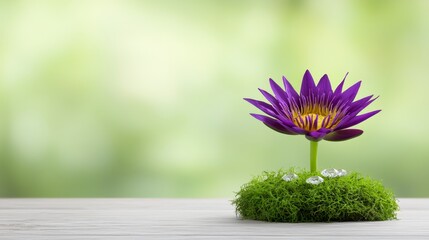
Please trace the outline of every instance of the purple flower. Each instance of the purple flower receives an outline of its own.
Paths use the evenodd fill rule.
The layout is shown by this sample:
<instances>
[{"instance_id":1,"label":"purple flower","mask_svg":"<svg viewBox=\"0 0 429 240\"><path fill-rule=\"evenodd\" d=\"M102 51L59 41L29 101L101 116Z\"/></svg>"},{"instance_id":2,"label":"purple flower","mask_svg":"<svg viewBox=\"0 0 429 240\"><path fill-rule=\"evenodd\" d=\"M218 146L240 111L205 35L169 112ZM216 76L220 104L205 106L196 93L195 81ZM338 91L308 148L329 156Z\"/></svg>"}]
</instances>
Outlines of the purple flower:
<instances>
[{"instance_id":1,"label":"purple flower","mask_svg":"<svg viewBox=\"0 0 429 240\"><path fill-rule=\"evenodd\" d=\"M244 98L250 103L269 116L251 113L251 115L262 122L269 127L278 132L291 135L305 135L308 140L315 141L325 140L332 141L341 141L350 139L361 135L364 131L357 129L348 129L351 127L362 122L380 112L381 110L372 111L364 114L358 115L361 111L376 99L371 95L356 101L354 101L359 89L361 82L359 81L346 90L342 91L345 79L337 86L335 90L332 90L329 78L325 73L316 86L311 73L307 70L303 77L300 93L298 94L286 78L283 76L284 90L270 78L270 84L275 96L263 90L259 89L263 96L267 99L269 103L252 99Z\"/></svg>"}]
</instances>

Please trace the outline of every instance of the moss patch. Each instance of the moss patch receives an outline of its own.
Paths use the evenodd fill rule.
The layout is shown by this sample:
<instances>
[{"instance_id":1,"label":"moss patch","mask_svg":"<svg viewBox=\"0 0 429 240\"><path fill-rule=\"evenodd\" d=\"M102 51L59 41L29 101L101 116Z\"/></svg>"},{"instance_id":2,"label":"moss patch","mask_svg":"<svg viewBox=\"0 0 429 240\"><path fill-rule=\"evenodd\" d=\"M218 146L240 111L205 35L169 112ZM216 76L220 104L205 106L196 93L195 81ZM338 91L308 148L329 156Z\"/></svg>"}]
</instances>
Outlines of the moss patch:
<instances>
[{"instance_id":1,"label":"moss patch","mask_svg":"<svg viewBox=\"0 0 429 240\"><path fill-rule=\"evenodd\" d=\"M294 169L276 171L274 172L264 172L262 175L254 177L248 184L243 185L232 202L236 207L236 211L242 218L247 219L259 220L273 222L320 222L343 221L378 221L396 219L396 212L399 208L395 198L393 192L387 189L378 181L357 173L350 173L345 176L332 178L323 177L324 181L317 185L306 183L306 179L312 176L323 176L319 173L313 173L306 171L294 171ZM287 173L296 173L298 178L288 182L281 178Z\"/></svg>"}]
</instances>

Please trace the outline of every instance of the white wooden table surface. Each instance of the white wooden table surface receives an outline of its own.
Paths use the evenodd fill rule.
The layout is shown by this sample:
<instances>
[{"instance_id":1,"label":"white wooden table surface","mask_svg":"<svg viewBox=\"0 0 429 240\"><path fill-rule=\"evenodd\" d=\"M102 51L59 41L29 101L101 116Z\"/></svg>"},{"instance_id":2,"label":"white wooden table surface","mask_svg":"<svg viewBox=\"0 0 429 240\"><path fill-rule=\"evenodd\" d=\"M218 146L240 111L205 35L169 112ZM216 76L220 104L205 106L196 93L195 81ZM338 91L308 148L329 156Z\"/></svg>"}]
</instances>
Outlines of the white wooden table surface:
<instances>
[{"instance_id":1,"label":"white wooden table surface","mask_svg":"<svg viewBox=\"0 0 429 240\"><path fill-rule=\"evenodd\" d=\"M235 216L234 208L227 199L0 199L0 239L122 239L126 240L131 239L363 239L429 239L429 199L399 199L401 209L398 214L398 220L379 222L312 223L270 223L240 219Z\"/></svg>"}]
</instances>

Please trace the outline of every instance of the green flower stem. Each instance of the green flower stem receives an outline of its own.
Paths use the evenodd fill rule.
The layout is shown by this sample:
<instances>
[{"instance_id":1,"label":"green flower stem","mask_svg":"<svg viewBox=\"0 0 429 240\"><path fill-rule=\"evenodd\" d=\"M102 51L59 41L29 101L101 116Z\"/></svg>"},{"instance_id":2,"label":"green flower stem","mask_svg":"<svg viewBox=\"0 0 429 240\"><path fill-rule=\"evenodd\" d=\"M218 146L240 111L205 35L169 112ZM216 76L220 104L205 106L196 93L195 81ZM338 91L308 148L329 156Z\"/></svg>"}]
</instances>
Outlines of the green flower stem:
<instances>
[{"instance_id":1,"label":"green flower stem","mask_svg":"<svg viewBox=\"0 0 429 240\"><path fill-rule=\"evenodd\" d=\"M312 172L316 172L317 170L317 156L318 142L314 141L310 141L310 171Z\"/></svg>"}]
</instances>

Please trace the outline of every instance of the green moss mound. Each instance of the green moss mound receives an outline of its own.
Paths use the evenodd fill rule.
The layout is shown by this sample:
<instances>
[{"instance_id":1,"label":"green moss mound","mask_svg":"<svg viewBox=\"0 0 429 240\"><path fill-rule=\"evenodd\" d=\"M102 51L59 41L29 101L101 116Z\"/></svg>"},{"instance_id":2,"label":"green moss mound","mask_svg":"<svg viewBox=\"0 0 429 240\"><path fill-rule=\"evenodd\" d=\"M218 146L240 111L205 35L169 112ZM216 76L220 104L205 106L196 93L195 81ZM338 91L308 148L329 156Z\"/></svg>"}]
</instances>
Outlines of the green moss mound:
<instances>
[{"instance_id":1,"label":"green moss mound","mask_svg":"<svg viewBox=\"0 0 429 240\"><path fill-rule=\"evenodd\" d=\"M245 219L249 219L273 222L321 222L344 221L379 221L396 219L396 212L399 208L395 198L393 192L385 188L382 183L369 177L365 177L358 173L350 173L345 176L330 178L324 177L319 173L313 173L306 171L294 171L294 168L289 170L280 170L277 172L264 172L262 175L254 177L248 184L243 185L232 202L236 207L236 211L239 216ZM321 176L325 181L317 185L306 183L307 178L313 176ZM294 173L298 175L298 178L288 182L281 178L287 173Z\"/></svg>"}]
</instances>

